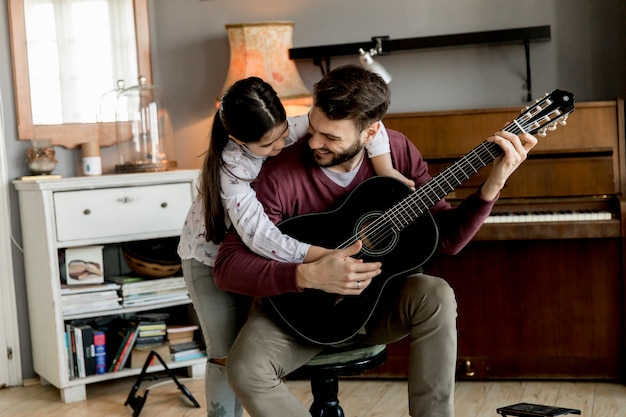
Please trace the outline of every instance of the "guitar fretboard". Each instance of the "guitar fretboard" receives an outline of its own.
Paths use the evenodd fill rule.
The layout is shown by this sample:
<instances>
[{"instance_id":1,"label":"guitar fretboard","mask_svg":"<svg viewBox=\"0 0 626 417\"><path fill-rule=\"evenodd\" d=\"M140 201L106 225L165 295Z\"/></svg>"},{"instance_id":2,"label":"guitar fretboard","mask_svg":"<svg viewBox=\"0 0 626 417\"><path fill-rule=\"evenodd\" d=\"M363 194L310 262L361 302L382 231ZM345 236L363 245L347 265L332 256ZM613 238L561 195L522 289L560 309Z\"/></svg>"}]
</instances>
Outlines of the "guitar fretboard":
<instances>
[{"instance_id":1,"label":"guitar fretboard","mask_svg":"<svg viewBox=\"0 0 626 417\"><path fill-rule=\"evenodd\" d=\"M369 244L375 246L379 243L385 241L393 234L397 234L415 221L438 202L461 185L473 175L492 162L503 153L502 148L494 142L486 140L460 159L393 206L378 218L343 243L339 248L343 248L352 244L357 240L367 240ZM573 109L573 94L555 90L552 94L548 95L523 111L520 116L506 126L503 130L517 135L528 133L544 136L548 130L555 130L558 122L565 124L566 117Z\"/></svg>"},{"instance_id":2,"label":"guitar fretboard","mask_svg":"<svg viewBox=\"0 0 626 417\"><path fill-rule=\"evenodd\" d=\"M443 171L389 210L383 216L385 221L393 226L394 231L398 232L402 230L418 218L427 210L467 180L474 174L495 160L503 151L497 144L485 141L478 146L458 161Z\"/></svg>"}]
</instances>

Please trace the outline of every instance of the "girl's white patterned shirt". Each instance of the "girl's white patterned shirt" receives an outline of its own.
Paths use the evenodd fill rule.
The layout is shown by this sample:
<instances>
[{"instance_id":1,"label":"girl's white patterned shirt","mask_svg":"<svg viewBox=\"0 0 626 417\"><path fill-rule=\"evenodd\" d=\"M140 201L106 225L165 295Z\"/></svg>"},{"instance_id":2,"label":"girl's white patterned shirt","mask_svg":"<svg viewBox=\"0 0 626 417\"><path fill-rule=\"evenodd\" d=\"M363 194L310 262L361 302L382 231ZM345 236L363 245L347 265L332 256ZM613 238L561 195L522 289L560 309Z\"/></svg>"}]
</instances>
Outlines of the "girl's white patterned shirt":
<instances>
[{"instance_id":1,"label":"girl's white patterned shirt","mask_svg":"<svg viewBox=\"0 0 626 417\"><path fill-rule=\"evenodd\" d=\"M220 181L221 189L221 198L226 214L225 220L227 228L233 225L247 247L258 254L274 260L288 262L302 262L310 246L282 233L267 216L262 205L258 200L251 183L259 174L266 157L259 157L251 153L246 147L237 145L234 141L229 141L222 155L224 163L221 169ZM187 215L182 229L178 252L181 259L194 259L212 267L220 245L206 241L203 205L199 194ZM288 118L288 135L285 146L289 146L308 133L308 115ZM381 129L367 149L369 158L389 152L389 141L386 130L381 123Z\"/></svg>"}]
</instances>

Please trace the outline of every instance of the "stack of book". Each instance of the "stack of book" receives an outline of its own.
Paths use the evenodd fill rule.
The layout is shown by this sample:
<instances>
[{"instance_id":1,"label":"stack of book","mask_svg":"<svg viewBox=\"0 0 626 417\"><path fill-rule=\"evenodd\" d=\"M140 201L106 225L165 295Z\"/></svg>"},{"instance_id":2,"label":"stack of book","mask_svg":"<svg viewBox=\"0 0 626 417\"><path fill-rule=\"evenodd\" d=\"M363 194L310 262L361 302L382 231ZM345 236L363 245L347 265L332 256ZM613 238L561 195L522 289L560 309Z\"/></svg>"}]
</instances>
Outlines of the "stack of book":
<instances>
[{"instance_id":1,"label":"stack of book","mask_svg":"<svg viewBox=\"0 0 626 417\"><path fill-rule=\"evenodd\" d=\"M138 323L139 332L133 348L131 352L130 367L134 368L143 366L150 352L154 351L159 354L164 361L170 361L169 346L166 342L166 321L170 315L166 313L144 313L140 314L136 314L130 318ZM156 358L152 358L151 365L156 363Z\"/></svg>"},{"instance_id":2,"label":"stack of book","mask_svg":"<svg viewBox=\"0 0 626 417\"><path fill-rule=\"evenodd\" d=\"M117 309L120 308L120 303L121 299L118 293L121 285L114 283L105 283L101 284L69 285L62 285L61 290L62 310L64 315L78 314Z\"/></svg>"},{"instance_id":3,"label":"stack of book","mask_svg":"<svg viewBox=\"0 0 626 417\"><path fill-rule=\"evenodd\" d=\"M167 336L171 353L171 359L176 362L206 357L206 352L202 347L201 343L195 340L195 332L200 328L196 325L190 324L188 325L171 325L167 327Z\"/></svg>"},{"instance_id":4,"label":"stack of book","mask_svg":"<svg viewBox=\"0 0 626 417\"><path fill-rule=\"evenodd\" d=\"M108 372L118 372L126 365L139 332L138 323L121 319L108 330L107 339L112 340L111 347L109 351L112 358L109 364Z\"/></svg>"},{"instance_id":5,"label":"stack of book","mask_svg":"<svg viewBox=\"0 0 626 417\"><path fill-rule=\"evenodd\" d=\"M68 323L66 326L66 344L68 352L68 364L70 379L81 378L91 375L101 374L106 372L105 339L103 332L83 323Z\"/></svg>"},{"instance_id":6,"label":"stack of book","mask_svg":"<svg viewBox=\"0 0 626 417\"><path fill-rule=\"evenodd\" d=\"M148 305L175 301L190 300L183 277L172 277L156 279L146 278L135 276L116 276L114 277L108 277L107 280L120 285L119 294L122 298L121 302L124 307L131 307Z\"/></svg>"},{"instance_id":7,"label":"stack of book","mask_svg":"<svg viewBox=\"0 0 626 417\"><path fill-rule=\"evenodd\" d=\"M139 331L135 346L140 347L154 347L162 345L166 338L166 331L167 327L166 322L170 315L166 313L146 313L144 314L135 314L130 319L138 323Z\"/></svg>"}]
</instances>

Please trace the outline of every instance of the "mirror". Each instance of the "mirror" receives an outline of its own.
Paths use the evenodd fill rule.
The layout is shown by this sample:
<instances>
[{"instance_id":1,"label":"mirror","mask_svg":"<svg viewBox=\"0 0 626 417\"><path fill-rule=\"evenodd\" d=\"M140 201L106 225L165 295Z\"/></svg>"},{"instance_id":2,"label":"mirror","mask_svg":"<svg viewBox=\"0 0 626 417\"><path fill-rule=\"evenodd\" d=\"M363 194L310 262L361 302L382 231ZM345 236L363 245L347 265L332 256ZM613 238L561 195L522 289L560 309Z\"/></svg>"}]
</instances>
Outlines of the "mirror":
<instances>
[{"instance_id":1,"label":"mirror","mask_svg":"<svg viewBox=\"0 0 626 417\"><path fill-rule=\"evenodd\" d=\"M102 147L116 144L115 122L96 123L99 110L97 105L102 95L116 88L117 80L124 79L127 87L136 85L139 75L146 76L147 83L151 83L149 21L147 0L8 0L13 62L15 95L19 140L50 139L53 145L74 148L85 142L97 140ZM96 72L100 72L106 79L97 81L90 77ZM102 12L91 23L87 19L94 17L94 9ZM81 97L89 96L90 103L83 102ZM112 57L115 62L103 61L104 57ZM100 30L92 30L96 21ZM82 109L87 109L84 115L79 114ZM130 28L125 33L121 27ZM80 59L71 59L72 54ZM97 65L89 67L95 61Z\"/></svg>"}]
</instances>

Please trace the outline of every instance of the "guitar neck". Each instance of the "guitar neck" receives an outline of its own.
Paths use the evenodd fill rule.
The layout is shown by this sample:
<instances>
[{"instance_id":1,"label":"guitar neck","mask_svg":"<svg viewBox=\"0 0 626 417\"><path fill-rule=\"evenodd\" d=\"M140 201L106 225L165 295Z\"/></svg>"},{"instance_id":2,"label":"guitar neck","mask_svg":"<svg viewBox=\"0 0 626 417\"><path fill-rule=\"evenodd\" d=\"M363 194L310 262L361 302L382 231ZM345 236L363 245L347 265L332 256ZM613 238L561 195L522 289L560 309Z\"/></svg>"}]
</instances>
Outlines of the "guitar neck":
<instances>
[{"instance_id":1,"label":"guitar neck","mask_svg":"<svg viewBox=\"0 0 626 417\"><path fill-rule=\"evenodd\" d=\"M387 227L396 232L400 232L419 218L438 202L480 170L496 159L504 151L495 143L486 140L459 160L387 210L376 220L369 225L367 233L361 231L343 243L340 247L346 247L358 239L363 238L363 234L370 234L377 237L367 237L372 241L378 238ZM573 94L559 90L554 90L551 94L547 95L522 111L521 115L502 129L507 132L519 135L525 133L545 135L548 130L555 130L557 123L565 124L568 116L574 109L574 99Z\"/></svg>"},{"instance_id":2,"label":"guitar neck","mask_svg":"<svg viewBox=\"0 0 626 417\"><path fill-rule=\"evenodd\" d=\"M459 160L431 179L399 203L390 208L384 215L396 231L402 230L422 215L439 201L457 188L477 172L495 160L503 151L498 145L492 142L485 141L479 145Z\"/></svg>"}]
</instances>

